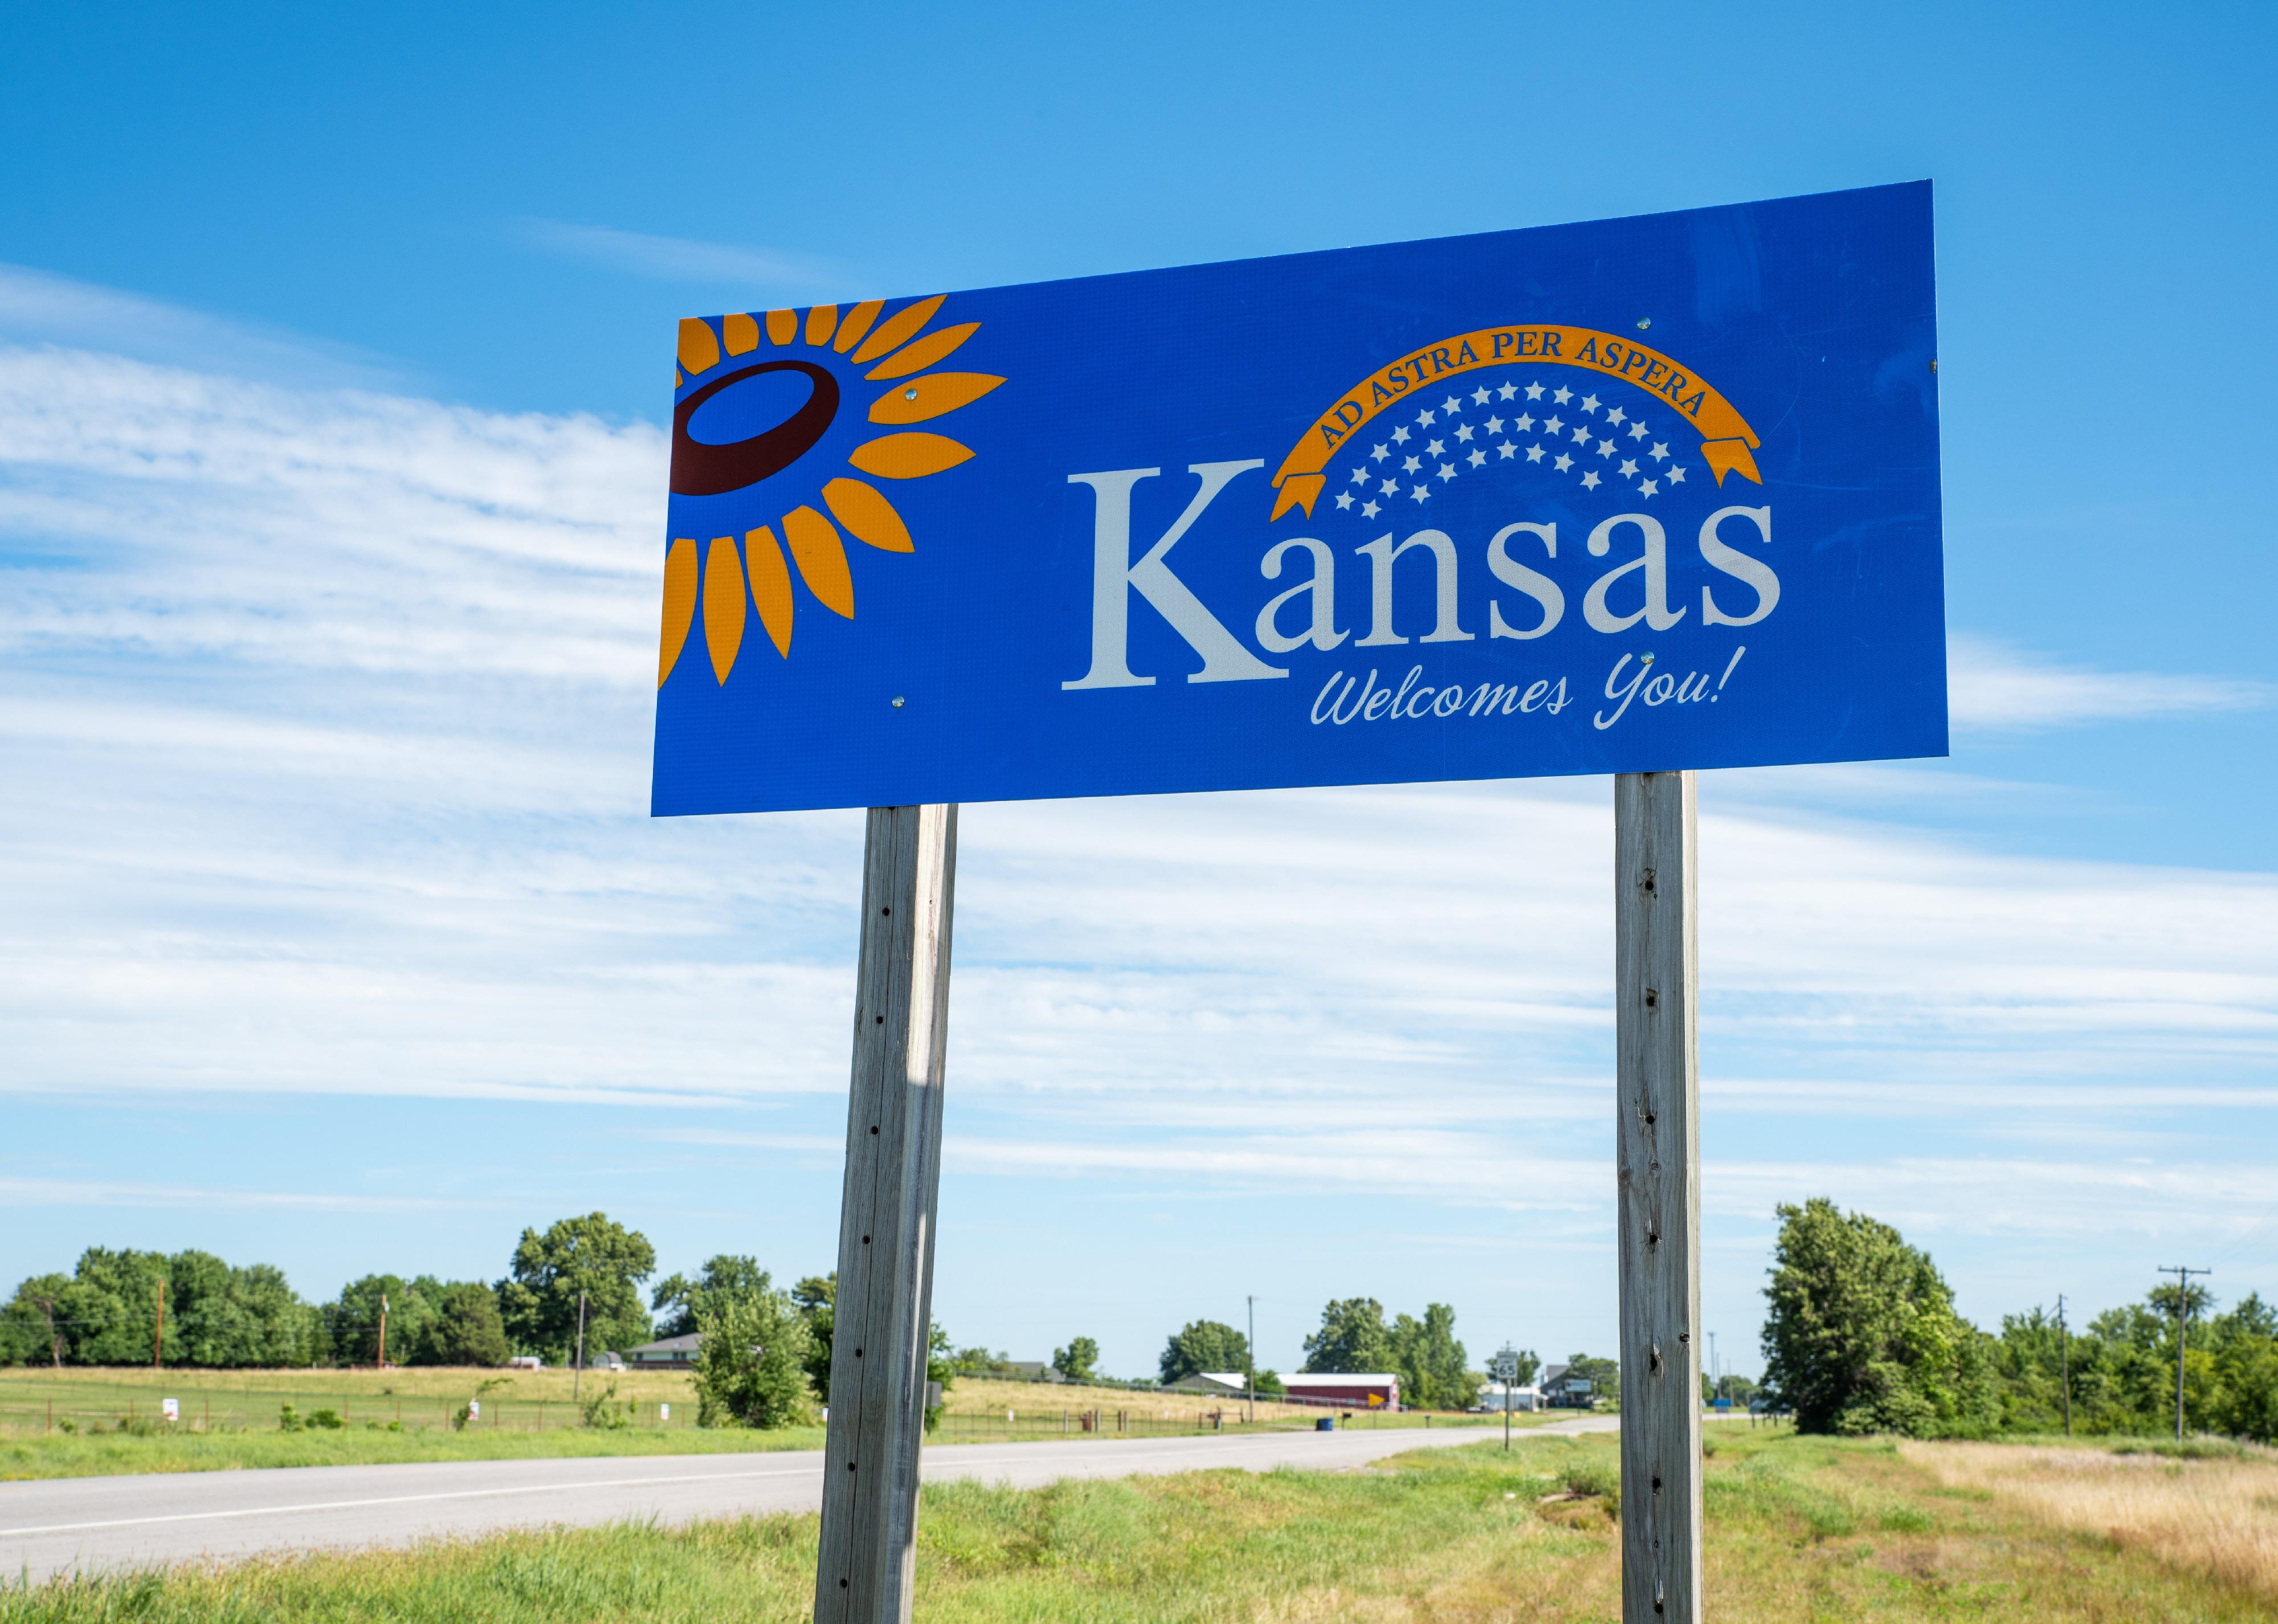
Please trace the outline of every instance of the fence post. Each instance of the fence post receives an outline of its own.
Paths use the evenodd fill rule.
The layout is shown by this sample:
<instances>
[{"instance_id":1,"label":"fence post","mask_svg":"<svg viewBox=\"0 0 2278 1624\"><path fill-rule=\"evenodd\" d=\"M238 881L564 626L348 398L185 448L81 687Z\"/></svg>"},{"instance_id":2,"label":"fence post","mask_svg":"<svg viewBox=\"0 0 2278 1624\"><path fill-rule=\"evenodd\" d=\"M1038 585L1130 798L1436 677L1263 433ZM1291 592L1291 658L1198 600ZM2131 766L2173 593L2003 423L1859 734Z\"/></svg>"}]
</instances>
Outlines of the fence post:
<instances>
[{"instance_id":1,"label":"fence post","mask_svg":"<svg viewBox=\"0 0 2278 1624\"><path fill-rule=\"evenodd\" d=\"M1697 1325L1700 1289L1697 989L1696 777L1690 771L1617 775L1617 1077L1623 1583L1624 1624L1699 1624L1701 1584L1702 1475Z\"/></svg>"}]
</instances>

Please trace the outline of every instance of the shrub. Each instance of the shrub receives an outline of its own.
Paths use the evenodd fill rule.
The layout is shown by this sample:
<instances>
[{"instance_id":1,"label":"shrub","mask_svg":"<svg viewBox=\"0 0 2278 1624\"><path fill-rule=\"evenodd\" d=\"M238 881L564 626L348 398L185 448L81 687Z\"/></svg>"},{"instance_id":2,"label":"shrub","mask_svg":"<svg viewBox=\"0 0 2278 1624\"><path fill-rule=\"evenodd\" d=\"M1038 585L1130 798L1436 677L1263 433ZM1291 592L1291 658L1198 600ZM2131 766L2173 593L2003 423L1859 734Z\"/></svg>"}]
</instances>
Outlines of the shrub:
<instances>
[{"instance_id":1,"label":"shrub","mask_svg":"<svg viewBox=\"0 0 2278 1624\"><path fill-rule=\"evenodd\" d=\"M776 1429L799 1424L811 1418L812 1402L806 1371L813 1332L786 1292L772 1290L707 1295L697 1305L701 1342L695 1370L699 1426Z\"/></svg>"}]
</instances>

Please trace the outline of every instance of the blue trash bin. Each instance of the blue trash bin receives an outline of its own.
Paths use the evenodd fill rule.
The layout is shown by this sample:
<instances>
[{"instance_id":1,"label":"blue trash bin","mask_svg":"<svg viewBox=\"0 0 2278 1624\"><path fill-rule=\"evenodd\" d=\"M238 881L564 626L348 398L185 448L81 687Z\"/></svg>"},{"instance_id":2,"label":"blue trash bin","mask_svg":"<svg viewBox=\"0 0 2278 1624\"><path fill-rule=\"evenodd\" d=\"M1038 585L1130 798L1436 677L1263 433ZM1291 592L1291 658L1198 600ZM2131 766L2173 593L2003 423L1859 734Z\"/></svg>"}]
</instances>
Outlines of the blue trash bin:
<instances>
[{"instance_id":1,"label":"blue trash bin","mask_svg":"<svg viewBox=\"0 0 2278 1624\"><path fill-rule=\"evenodd\" d=\"M1316 1430L1323 1432L1330 1432L1334 1430L1335 1421L1334 1416L1322 1416L1316 1420Z\"/></svg>"}]
</instances>

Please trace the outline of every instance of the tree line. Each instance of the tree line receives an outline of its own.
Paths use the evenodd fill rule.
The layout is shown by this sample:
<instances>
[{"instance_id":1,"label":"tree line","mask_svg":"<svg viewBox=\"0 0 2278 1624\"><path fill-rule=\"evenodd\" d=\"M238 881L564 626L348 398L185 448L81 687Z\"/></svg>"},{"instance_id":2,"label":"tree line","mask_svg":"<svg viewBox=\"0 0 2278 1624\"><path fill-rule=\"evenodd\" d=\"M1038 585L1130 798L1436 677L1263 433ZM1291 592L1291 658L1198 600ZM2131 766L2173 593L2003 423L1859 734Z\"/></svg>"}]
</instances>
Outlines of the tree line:
<instances>
[{"instance_id":1,"label":"tree line","mask_svg":"<svg viewBox=\"0 0 2278 1624\"><path fill-rule=\"evenodd\" d=\"M2176 1425L2178 1349L2181 1344L2183 1429L2278 1443L2278 1312L2251 1293L2223 1313L2205 1286L2155 1285L2141 1301L2100 1313L2080 1328L2062 1323L2044 1307L2004 1317L1998 1334L1974 1326L1955 1311L1953 1293L1926 1252L1907 1244L1896 1228L1816 1198L1800 1206L1782 1206L1762 1337L1765 1398L1793 1413L1800 1429L1823 1433L1961 1436L2058 1432L2066 1427L2090 1435L2172 1432Z\"/></svg>"},{"instance_id":2,"label":"tree line","mask_svg":"<svg viewBox=\"0 0 2278 1624\"><path fill-rule=\"evenodd\" d=\"M397 1365L497 1365L517 1354L565 1364L577 1349L580 1293L585 1298L585 1344L590 1352L629 1347L652 1339L651 1308L684 1300L689 1283L676 1274L657 1288L652 1306L644 1306L641 1283L655 1273L655 1250L645 1237L597 1212L524 1231L497 1281L444 1281L429 1275L371 1274L348 1284L331 1301L310 1303L271 1264L236 1266L202 1250L165 1252L89 1247L69 1273L44 1273L22 1281L0 1312L0 1364L266 1367L372 1364L382 1357Z\"/></svg>"}]
</instances>

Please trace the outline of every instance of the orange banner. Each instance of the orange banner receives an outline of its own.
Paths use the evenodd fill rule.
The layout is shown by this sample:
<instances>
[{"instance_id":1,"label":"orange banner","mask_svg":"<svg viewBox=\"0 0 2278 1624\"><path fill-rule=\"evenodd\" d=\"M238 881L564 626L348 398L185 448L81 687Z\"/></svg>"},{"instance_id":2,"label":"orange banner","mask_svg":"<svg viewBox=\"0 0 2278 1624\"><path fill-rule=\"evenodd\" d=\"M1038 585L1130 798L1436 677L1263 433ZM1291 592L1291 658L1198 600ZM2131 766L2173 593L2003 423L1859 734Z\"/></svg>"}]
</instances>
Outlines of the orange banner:
<instances>
[{"instance_id":1,"label":"orange banner","mask_svg":"<svg viewBox=\"0 0 2278 1624\"><path fill-rule=\"evenodd\" d=\"M1420 348L1372 373L1343 394L1294 447L1273 479L1278 494L1271 517L1277 520L1296 506L1310 517L1325 483L1324 468L1348 439L1379 414L1441 378L1484 367L1525 362L1576 367L1640 387L1689 420L1702 436L1701 456L1720 486L1727 471L1762 483L1752 454L1761 442L1753 429L1722 395L1658 351L1602 331L1556 325L1516 325L1477 330Z\"/></svg>"}]
</instances>

